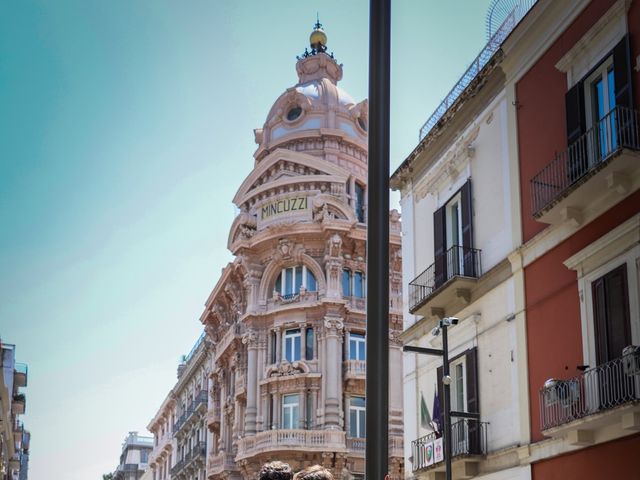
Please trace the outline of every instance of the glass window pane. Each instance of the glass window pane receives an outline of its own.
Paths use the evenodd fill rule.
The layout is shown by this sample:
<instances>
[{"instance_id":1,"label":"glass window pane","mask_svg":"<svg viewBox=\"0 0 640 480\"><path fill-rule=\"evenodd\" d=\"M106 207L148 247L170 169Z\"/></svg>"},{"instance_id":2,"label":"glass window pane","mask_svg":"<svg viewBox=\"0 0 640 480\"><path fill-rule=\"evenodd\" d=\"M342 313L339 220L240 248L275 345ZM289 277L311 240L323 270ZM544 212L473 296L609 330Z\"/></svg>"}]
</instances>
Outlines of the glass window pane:
<instances>
[{"instance_id":1,"label":"glass window pane","mask_svg":"<svg viewBox=\"0 0 640 480\"><path fill-rule=\"evenodd\" d=\"M274 290L281 294L282 290L282 273L277 277L275 285Z\"/></svg>"},{"instance_id":2,"label":"glass window pane","mask_svg":"<svg viewBox=\"0 0 640 480\"><path fill-rule=\"evenodd\" d=\"M354 296L359 298L363 298L364 296L363 283L363 276L362 272L355 272L354 277Z\"/></svg>"},{"instance_id":3,"label":"glass window pane","mask_svg":"<svg viewBox=\"0 0 640 480\"><path fill-rule=\"evenodd\" d=\"M356 360L357 352L357 342L352 338L349 343L349 360Z\"/></svg>"},{"instance_id":4,"label":"glass window pane","mask_svg":"<svg viewBox=\"0 0 640 480\"><path fill-rule=\"evenodd\" d=\"M312 360L314 355L313 351L314 349L314 335L313 328L307 328L306 332L305 345L305 360Z\"/></svg>"},{"instance_id":5,"label":"glass window pane","mask_svg":"<svg viewBox=\"0 0 640 480\"><path fill-rule=\"evenodd\" d=\"M358 437L358 424L357 426L358 418L358 414L356 410L352 409L350 411L350 437Z\"/></svg>"},{"instance_id":6,"label":"glass window pane","mask_svg":"<svg viewBox=\"0 0 640 480\"><path fill-rule=\"evenodd\" d=\"M317 291L317 283L315 277L312 272L307 269L307 290L310 291Z\"/></svg>"},{"instance_id":7,"label":"glass window pane","mask_svg":"<svg viewBox=\"0 0 640 480\"><path fill-rule=\"evenodd\" d=\"M285 288L284 293L285 295L289 295L293 293L293 268L287 268L285 271Z\"/></svg>"},{"instance_id":8,"label":"glass window pane","mask_svg":"<svg viewBox=\"0 0 640 480\"><path fill-rule=\"evenodd\" d=\"M615 97L615 89L614 74L613 69L608 71L607 76L608 98L609 102L608 106L610 111L614 108L616 104Z\"/></svg>"},{"instance_id":9,"label":"glass window pane","mask_svg":"<svg viewBox=\"0 0 640 480\"><path fill-rule=\"evenodd\" d=\"M365 195L364 188L360 184L356 183L355 185L356 195L356 217L359 222L364 222L364 201Z\"/></svg>"},{"instance_id":10,"label":"glass window pane","mask_svg":"<svg viewBox=\"0 0 640 480\"><path fill-rule=\"evenodd\" d=\"M343 296L351 296L351 274L350 270L346 269L344 269L342 275L342 284Z\"/></svg>"},{"instance_id":11,"label":"glass window pane","mask_svg":"<svg viewBox=\"0 0 640 480\"><path fill-rule=\"evenodd\" d=\"M359 343L358 356L358 360L366 360L365 346L365 342L363 341Z\"/></svg>"},{"instance_id":12,"label":"glass window pane","mask_svg":"<svg viewBox=\"0 0 640 480\"><path fill-rule=\"evenodd\" d=\"M362 438L366 437L366 421L365 416L366 418L366 411L361 409L360 414L360 422L359 429L360 437Z\"/></svg>"},{"instance_id":13,"label":"glass window pane","mask_svg":"<svg viewBox=\"0 0 640 480\"><path fill-rule=\"evenodd\" d=\"M299 332L298 333L294 338L293 337L294 342L293 361L297 361L301 359L301 336Z\"/></svg>"},{"instance_id":14,"label":"glass window pane","mask_svg":"<svg viewBox=\"0 0 640 480\"><path fill-rule=\"evenodd\" d=\"M365 398L363 397L351 397L351 406L358 407L365 407Z\"/></svg>"},{"instance_id":15,"label":"glass window pane","mask_svg":"<svg viewBox=\"0 0 640 480\"><path fill-rule=\"evenodd\" d=\"M297 294L299 293L303 283L303 271L302 266L297 266L295 269L295 288L293 293Z\"/></svg>"}]
</instances>

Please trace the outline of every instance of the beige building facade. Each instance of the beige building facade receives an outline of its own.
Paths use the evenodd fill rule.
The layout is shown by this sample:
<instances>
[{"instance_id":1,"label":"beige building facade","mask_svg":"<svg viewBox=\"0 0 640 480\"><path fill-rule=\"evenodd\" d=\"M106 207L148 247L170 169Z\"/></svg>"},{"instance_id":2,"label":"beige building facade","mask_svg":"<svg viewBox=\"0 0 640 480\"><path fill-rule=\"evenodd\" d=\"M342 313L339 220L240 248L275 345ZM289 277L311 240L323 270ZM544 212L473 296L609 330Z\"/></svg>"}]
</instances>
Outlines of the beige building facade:
<instances>
[{"instance_id":1,"label":"beige building facade","mask_svg":"<svg viewBox=\"0 0 640 480\"><path fill-rule=\"evenodd\" d=\"M190 353L184 357L178 368L178 380L163 402L158 411L147 427L154 435L154 446L150 456L151 478L155 480L204 480L206 476L206 464L207 434L206 417L208 401L210 354L210 345L203 333L195 343Z\"/></svg>"},{"instance_id":2,"label":"beige building facade","mask_svg":"<svg viewBox=\"0 0 640 480\"><path fill-rule=\"evenodd\" d=\"M289 462L294 470L319 462L342 478L364 476L366 328L367 101L356 102L337 85L343 76L342 66L325 50L326 38L319 23L311 36L311 51L307 49L295 64L299 83L288 89L274 102L263 127L255 130L255 165L232 199L240 211L231 228L227 245L236 258L226 267L208 299L201 320L212 345L208 412L207 479L253 478L264 462L276 459ZM402 362L399 335L402 330L400 225L398 213L390 212L390 267L391 313L389 318L392 371L400 371ZM390 391L390 467L392 479L403 477L402 415L402 376L392 375Z\"/></svg>"}]
</instances>

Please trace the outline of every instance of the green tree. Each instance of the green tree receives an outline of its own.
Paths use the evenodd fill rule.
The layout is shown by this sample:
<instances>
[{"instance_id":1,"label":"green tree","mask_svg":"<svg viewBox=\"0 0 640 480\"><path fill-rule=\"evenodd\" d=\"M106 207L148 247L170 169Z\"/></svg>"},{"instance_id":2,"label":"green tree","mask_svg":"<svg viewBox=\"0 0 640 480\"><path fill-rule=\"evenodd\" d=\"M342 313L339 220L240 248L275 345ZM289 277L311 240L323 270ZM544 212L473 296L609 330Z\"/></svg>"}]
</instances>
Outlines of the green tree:
<instances>
[{"instance_id":1,"label":"green tree","mask_svg":"<svg viewBox=\"0 0 640 480\"><path fill-rule=\"evenodd\" d=\"M103 474L102 476L102 480L113 480L113 478L114 478L112 473L107 473L109 474Z\"/></svg>"}]
</instances>

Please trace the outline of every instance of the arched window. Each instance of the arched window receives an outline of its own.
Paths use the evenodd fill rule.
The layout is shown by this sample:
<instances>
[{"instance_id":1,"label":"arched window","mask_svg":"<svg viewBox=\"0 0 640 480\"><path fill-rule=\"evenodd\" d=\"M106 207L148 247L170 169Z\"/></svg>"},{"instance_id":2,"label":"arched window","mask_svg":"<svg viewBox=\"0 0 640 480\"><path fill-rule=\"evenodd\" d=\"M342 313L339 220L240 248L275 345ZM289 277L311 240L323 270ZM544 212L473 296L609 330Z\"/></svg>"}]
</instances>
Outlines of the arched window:
<instances>
[{"instance_id":1,"label":"arched window","mask_svg":"<svg viewBox=\"0 0 640 480\"><path fill-rule=\"evenodd\" d=\"M315 277L311 271L304 265L300 265L284 268L276 279L274 290L278 292L283 298L291 297L300 293L300 289L304 287L306 291L317 291L317 282Z\"/></svg>"}]
</instances>

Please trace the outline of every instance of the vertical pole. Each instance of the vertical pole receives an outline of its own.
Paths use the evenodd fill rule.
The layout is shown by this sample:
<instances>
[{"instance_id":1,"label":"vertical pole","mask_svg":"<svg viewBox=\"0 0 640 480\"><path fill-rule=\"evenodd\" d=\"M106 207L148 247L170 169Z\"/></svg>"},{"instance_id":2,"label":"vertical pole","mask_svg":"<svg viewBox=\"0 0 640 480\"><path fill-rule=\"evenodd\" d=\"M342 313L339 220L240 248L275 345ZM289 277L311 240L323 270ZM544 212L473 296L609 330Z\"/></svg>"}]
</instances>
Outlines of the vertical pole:
<instances>
[{"instance_id":1,"label":"vertical pole","mask_svg":"<svg viewBox=\"0 0 640 480\"><path fill-rule=\"evenodd\" d=\"M448 326L443 324L442 329L443 351L443 377L444 409L443 415L444 423L444 445L446 480L452 480L451 464L452 442L452 429L450 411L451 413L450 390L450 381L444 381L444 379L450 376L449 365L448 338Z\"/></svg>"},{"instance_id":2,"label":"vertical pole","mask_svg":"<svg viewBox=\"0 0 640 480\"><path fill-rule=\"evenodd\" d=\"M367 361L366 384L366 444L365 467L367 480L382 480L388 473L388 421L389 331L388 326L389 316L389 143L390 87L390 0L370 0L369 61L369 113L367 202L368 206L367 261L367 344L366 355Z\"/></svg>"}]
</instances>

